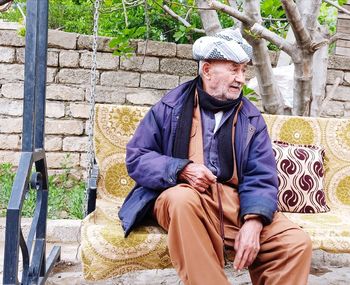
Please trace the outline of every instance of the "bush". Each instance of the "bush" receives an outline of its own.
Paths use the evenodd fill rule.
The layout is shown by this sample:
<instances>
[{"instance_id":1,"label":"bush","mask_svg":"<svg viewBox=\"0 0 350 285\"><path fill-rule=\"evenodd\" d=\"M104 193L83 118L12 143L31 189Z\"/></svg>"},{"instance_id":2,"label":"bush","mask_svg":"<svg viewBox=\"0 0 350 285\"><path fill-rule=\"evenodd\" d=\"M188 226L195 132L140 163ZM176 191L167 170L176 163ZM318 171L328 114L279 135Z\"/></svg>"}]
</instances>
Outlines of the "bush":
<instances>
[{"instance_id":1,"label":"bush","mask_svg":"<svg viewBox=\"0 0 350 285\"><path fill-rule=\"evenodd\" d=\"M73 219L82 219L84 214L83 210L85 183L76 179L69 174L69 170L67 169L61 174L49 176L49 186L48 209L48 219L55 219L64 218ZM6 163L4 164L0 164L0 216L5 216L8 203L10 198L13 182L16 174L11 164ZM32 217L36 206L36 195L35 190L30 190L27 195L23 205L22 216L25 217Z\"/></svg>"}]
</instances>

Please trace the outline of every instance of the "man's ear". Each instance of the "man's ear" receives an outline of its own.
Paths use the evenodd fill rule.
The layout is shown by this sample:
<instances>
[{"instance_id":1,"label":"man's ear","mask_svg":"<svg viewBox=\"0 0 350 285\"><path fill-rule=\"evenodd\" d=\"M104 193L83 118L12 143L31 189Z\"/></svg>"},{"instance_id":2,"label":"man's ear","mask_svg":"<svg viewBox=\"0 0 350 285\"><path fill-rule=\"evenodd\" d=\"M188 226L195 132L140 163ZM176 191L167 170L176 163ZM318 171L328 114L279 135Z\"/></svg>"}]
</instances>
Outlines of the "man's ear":
<instances>
[{"instance_id":1,"label":"man's ear","mask_svg":"<svg viewBox=\"0 0 350 285\"><path fill-rule=\"evenodd\" d=\"M208 62L203 62L202 69L202 75L205 79L210 80L211 74L211 64Z\"/></svg>"}]
</instances>

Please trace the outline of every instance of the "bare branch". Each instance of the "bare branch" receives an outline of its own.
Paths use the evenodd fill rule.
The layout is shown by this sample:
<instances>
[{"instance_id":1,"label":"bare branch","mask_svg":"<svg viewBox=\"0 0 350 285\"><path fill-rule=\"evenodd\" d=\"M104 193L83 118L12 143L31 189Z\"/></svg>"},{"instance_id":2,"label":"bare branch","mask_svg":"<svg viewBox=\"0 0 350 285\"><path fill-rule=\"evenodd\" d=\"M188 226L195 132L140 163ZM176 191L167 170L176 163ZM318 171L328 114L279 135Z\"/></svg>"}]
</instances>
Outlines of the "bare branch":
<instances>
[{"instance_id":1,"label":"bare branch","mask_svg":"<svg viewBox=\"0 0 350 285\"><path fill-rule=\"evenodd\" d=\"M339 10L348 15L350 15L350 11L342 7L336 2L335 2L328 0L321 0L324 2L330 5L335 7Z\"/></svg>"},{"instance_id":2,"label":"bare branch","mask_svg":"<svg viewBox=\"0 0 350 285\"><path fill-rule=\"evenodd\" d=\"M334 34L334 35L330 37L329 41L329 45L330 45L338 40L343 38L345 35L346 34L341 33L338 33Z\"/></svg>"},{"instance_id":3,"label":"bare branch","mask_svg":"<svg viewBox=\"0 0 350 285\"><path fill-rule=\"evenodd\" d=\"M171 16L175 19L179 21L186 27L191 27L191 24L183 18L177 14L166 5L163 5L162 8ZM201 33L205 34L205 31L202 29L195 28L191 28L191 30L197 33Z\"/></svg>"},{"instance_id":4,"label":"bare branch","mask_svg":"<svg viewBox=\"0 0 350 285\"><path fill-rule=\"evenodd\" d=\"M292 57L295 50L294 46L283 38L274 33L257 23L255 23L250 30L254 33L269 41L274 44L285 52L290 56Z\"/></svg>"},{"instance_id":5,"label":"bare branch","mask_svg":"<svg viewBox=\"0 0 350 285\"><path fill-rule=\"evenodd\" d=\"M233 8L218 1L214 0L209 0L209 6L215 9L223 12L228 14L229 15L234 17L243 23L249 26L251 26L255 23L251 19L244 14L239 11L238 10Z\"/></svg>"},{"instance_id":6,"label":"bare branch","mask_svg":"<svg viewBox=\"0 0 350 285\"><path fill-rule=\"evenodd\" d=\"M296 40L296 41L301 47L305 47L311 44L311 38L309 34L302 21L302 19L298 9L296 5L293 0L281 0L284 9L286 13L287 18L293 30Z\"/></svg>"}]
</instances>

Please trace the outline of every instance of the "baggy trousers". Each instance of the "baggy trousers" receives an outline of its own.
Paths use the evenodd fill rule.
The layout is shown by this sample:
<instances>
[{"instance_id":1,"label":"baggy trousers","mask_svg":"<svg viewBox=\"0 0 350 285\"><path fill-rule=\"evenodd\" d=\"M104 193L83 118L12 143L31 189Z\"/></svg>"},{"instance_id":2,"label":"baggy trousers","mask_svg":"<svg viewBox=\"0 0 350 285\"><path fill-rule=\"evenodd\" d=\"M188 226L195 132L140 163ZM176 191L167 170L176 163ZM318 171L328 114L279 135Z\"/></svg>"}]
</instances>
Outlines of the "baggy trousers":
<instances>
[{"instance_id":1,"label":"baggy trousers","mask_svg":"<svg viewBox=\"0 0 350 285\"><path fill-rule=\"evenodd\" d=\"M181 279L187 285L223 285L230 284L224 272L223 242L220 233L220 226L217 189L209 189L204 193L200 193L187 184L183 183L162 192L155 202L154 214L158 222L168 233L168 246L171 260ZM253 264L248 268L253 284L266 285L306 285L311 265L312 245L309 237L299 226L291 222L282 213L276 213L271 224L264 227L260 236L260 250ZM237 191L226 185L222 186L221 200L224 216L225 245L233 247L235 238L241 226L239 218L239 197ZM196 162L203 162L202 135L200 129L200 120L194 118L192 130L197 129L196 133L191 132L190 147L190 159Z\"/></svg>"}]
</instances>

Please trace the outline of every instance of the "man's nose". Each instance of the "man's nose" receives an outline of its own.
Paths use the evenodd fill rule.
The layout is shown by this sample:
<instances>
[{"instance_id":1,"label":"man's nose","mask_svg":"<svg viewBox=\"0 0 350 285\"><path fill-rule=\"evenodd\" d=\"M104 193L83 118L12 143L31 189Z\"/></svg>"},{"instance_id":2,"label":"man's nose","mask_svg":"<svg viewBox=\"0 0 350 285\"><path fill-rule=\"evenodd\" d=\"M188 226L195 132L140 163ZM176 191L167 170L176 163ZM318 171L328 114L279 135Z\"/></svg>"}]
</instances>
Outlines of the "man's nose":
<instances>
[{"instance_id":1,"label":"man's nose","mask_svg":"<svg viewBox=\"0 0 350 285\"><path fill-rule=\"evenodd\" d=\"M245 83L245 74L243 70L241 70L237 72L236 75L235 80L240 83Z\"/></svg>"}]
</instances>

